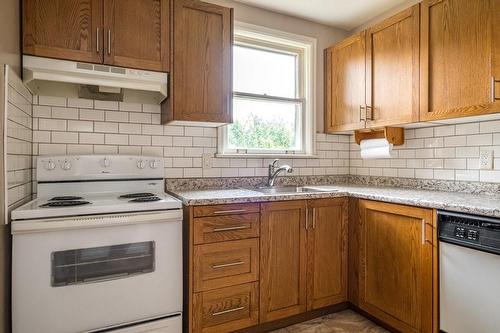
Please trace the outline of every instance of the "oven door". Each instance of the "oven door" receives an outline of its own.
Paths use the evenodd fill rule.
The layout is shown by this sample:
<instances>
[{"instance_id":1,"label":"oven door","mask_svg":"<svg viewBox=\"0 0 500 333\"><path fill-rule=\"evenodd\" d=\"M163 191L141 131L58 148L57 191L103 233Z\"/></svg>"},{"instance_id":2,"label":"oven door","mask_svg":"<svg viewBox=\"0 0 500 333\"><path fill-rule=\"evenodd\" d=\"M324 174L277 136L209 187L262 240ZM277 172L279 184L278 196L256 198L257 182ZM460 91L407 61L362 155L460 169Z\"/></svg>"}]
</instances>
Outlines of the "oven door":
<instances>
[{"instance_id":1,"label":"oven door","mask_svg":"<svg viewBox=\"0 0 500 333\"><path fill-rule=\"evenodd\" d=\"M13 333L46 332L56 333L85 332L127 324L178 313L182 311L182 219L180 210L155 213L101 216L35 221L15 221L13 227L13 256L12 299Z\"/></svg>"}]
</instances>

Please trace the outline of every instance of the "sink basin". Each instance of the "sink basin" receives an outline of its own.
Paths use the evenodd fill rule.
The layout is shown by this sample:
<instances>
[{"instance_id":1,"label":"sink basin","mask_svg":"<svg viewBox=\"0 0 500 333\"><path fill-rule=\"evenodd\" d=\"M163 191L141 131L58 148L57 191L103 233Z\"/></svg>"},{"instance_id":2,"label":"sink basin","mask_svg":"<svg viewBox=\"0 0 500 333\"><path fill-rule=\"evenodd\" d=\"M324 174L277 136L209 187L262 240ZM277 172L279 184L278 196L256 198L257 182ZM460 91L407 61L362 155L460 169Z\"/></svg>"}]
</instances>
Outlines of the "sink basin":
<instances>
[{"instance_id":1,"label":"sink basin","mask_svg":"<svg viewBox=\"0 0 500 333\"><path fill-rule=\"evenodd\" d=\"M324 192L326 191L318 189L305 187L289 186L276 186L272 187L261 187L250 189L264 194L282 194L303 193L307 193Z\"/></svg>"}]
</instances>

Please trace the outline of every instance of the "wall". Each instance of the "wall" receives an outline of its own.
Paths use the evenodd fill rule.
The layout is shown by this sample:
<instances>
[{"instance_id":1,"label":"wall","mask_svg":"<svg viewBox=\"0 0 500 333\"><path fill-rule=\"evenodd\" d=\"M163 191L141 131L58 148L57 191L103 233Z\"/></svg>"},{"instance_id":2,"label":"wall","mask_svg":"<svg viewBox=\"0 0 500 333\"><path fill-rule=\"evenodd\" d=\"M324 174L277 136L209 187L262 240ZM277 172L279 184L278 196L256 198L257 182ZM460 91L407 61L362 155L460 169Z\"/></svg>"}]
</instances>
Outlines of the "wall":
<instances>
[{"instance_id":1,"label":"wall","mask_svg":"<svg viewBox=\"0 0 500 333\"><path fill-rule=\"evenodd\" d=\"M5 87L4 76L4 63L12 66L13 70L18 73L20 72L20 20L19 5L20 1L16 0L2 0L0 14L0 118L0 134L3 134L6 129L3 128L5 113L4 107L6 95L4 96ZM0 332L10 332L10 258L11 254L10 245L10 226L6 225L4 220L5 214L3 210L3 204L0 204L0 215ZM6 185L6 181L4 178L4 171L3 163L0 163L0 186L2 189L0 192L0 202L2 203L6 200L3 189ZM0 155L4 157L4 152L5 148L3 144L0 147Z\"/></svg>"},{"instance_id":2,"label":"wall","mask_svg":"<svg viewBox=\"0 0 500 333\"><path fill-rule=\"evenodd\" d=\"M8 77L7 112L7 144L6 148L7 176L7 187L8 191L7 196L8 212L28 201L31 200L32 188L32 174L33 170L32 161L32 139L33 135L32 126L32 95L23 84L20 78L11 70L9 70Z\"/></svg>"},{"instance_id":3,"label":"wall","mask_svg":"<svg viewBox=\"0 0 500 333\"><path fill-rule=\"evenodd\" d=\"M246 5L229 0L205 0L208 2L215 3L224 6L234 8L234 16L235 20L256 25L315 38L317 39L316 74L316 123L318 132L324 132L323 105L324 100L323 87L324 78L323 77L323 50L330 46L335 44L345 38L348 34L346 31L294 17L281 14Z\"/></svg>"},{"instance_id":4,"label":"wall","mask_svg":"<svg viewBox=\"0 0 500 333\"><path fill-rule=\"evenodd\" d=\"M217 130L213 128L178 126L160 126L160 109L158 105L122 103L44 96L34 96L33 101L33 155L64 154L142 154L165 157L165 178L223 177L244 176L267 176L267 164L272 160L259 158L213 158L213 168L202 169L202 154L207 153L213 156L216 152ZM317 134L317 158L308 159L298 158L280 161L292 165L294 169L293 175L330 175L345 174L349 172L348 164L349 150L349 136Z\"/></svg>"},{"instance_id":5,"label":"wall","mask_svg":"<svg viewBox=\"0 0 500 333\"><path fill-rule=\"evenodd\" d=\"M351 140L350 167L350 175L361 175L429 179L457 181L476 181L500 183L500 121L496 120L453 125L439 126L405 130L405 144L394 148L394 159L360 160L359 146ZM481 150L494 151L494 170L479 170L479 155Z\"/></svg>"}]
</instances>

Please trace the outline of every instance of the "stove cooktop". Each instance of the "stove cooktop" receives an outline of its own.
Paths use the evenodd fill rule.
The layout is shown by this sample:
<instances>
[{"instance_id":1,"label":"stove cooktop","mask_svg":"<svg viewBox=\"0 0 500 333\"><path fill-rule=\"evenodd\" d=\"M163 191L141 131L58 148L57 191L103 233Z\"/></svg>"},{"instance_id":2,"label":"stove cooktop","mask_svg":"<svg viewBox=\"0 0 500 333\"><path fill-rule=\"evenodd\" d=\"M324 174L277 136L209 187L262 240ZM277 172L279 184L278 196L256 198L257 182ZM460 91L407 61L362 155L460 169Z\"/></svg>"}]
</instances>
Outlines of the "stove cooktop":
<instances>
[{"instance_id":1,"label":"stove cooktop","mask_svg":"<svg viewBox=\"0 0 500 333\"><path fill-rule=\"evenodd\" d=\"M63 217L106 214L130 212L145 212L157 210L179 209L183 206L179 200L165 193L151 193L142 192L138 193L106 193L86 194L81 196L73 195L35 199L20 207L12 212L12 220L36 219L58 217Z\"/></svg>"}]
</instances>

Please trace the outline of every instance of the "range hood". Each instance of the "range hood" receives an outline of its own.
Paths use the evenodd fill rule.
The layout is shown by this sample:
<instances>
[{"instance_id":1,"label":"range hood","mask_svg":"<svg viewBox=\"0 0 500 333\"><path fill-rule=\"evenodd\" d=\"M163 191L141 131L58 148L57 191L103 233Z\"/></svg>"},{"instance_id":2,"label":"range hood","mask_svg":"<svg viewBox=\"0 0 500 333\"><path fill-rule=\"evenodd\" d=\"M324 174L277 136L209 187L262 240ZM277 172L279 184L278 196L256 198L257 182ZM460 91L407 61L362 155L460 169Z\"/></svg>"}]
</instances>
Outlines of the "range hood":
<instances>
[{"instance_id":1,"label":"range hood","mask_svg":"<svg viewBox=\"0 0 500 333\"><path fill-rule=\"evenodd\" d=\"M160 103L168 97L168 74L164 73L104 65L53 59L24 55L23 58L23 81L33 94L37 94L43 86L53 82L71 84L86 88L93 87L104 95L123 94L123 90L143 91L153 95L156 102Z\"/></svg>"}]
</instances>

